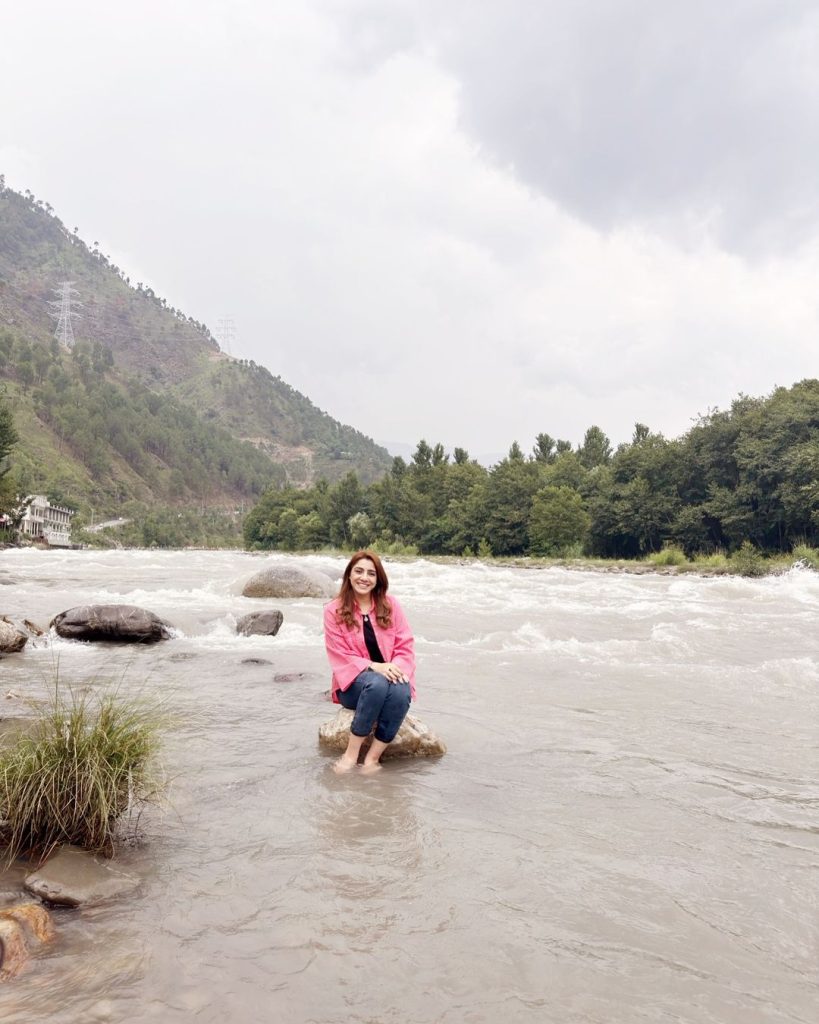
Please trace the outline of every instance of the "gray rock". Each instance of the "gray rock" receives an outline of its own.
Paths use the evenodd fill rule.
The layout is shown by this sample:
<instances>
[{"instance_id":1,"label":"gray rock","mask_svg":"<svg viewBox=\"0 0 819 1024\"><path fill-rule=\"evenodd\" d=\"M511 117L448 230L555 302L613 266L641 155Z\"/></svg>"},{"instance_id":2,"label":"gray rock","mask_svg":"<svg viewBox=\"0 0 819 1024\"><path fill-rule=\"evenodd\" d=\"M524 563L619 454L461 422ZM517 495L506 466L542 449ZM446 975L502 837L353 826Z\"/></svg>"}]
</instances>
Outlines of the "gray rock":
<instances>
[{"instance_id":1,"label":"gray rock","mask_svg":"<svg viewBox=\"0 0 819 1024\"><path fill-rule=\"evenodd\" d=\"M396 737L387 747L382 756L382 760L400 757L439 757L446 753L446 744L415 716L407 714ZM346 749L349 738L353 712L342 707L333 719L319 727L319 743L324 747L341 753ZM362 750L366 750L369 745L366 740Z\"/></svg>"},{"instance_id":2,"label":"gray rock","mask_svg":"<svg viewBox=\"0 0 819 1024\"><path fill-rule=\"evenodd\" d=\"M274 682L290 682L307 680L317 678L319 677L318 673L308 672L294 672L292 673L281 673L275 674L273 678Z\"/></svg>"},{"instance_id":3,"label":"gray rock","mask_svg":"<svg viewBox=\"0 0 819 1024\"><path fill-rule=\"evenodd\" d=\"M271 665L272 663L270 660L262 658L246 658L241 661L241 664L262 666L267 665Z\"/></svg>"},{"instance_id":4,"label":"gray rock","mask_svg":"<svg viewBox=\"0 0 819 1024\"><path fill-rule=\"evenodd\" d=\"M312 557L301 564L308 568L326 575L336 583L338 590L345 566L345 561L341 561L337 564L329 559L317 559Z\"/></svg>"},{"instance_id":5,"label":"gray rock","mask_svg":"<svg viewBox=\"0 0 819 1024\"><path fill-rule=\"evenodd\" d=\"M10 616L1 616L0 621L13 626L21 632L25 633L29 638L33 638L43 636L44 630L34 623L27 619Z\"/></svg>"},{"instance_id":6,"label":"gray rock","mask_svg":"<svg viewBox=\"0 0 819 1024\"><path fill-rule=\"evenodd\" d=\"M28 640L28 635L9 622L5 620L0 620L0 653L6 654L13 653L17 653L24 648Z\"/></svg>"},{"instance_id":7,"label":"gray rock","mask_svg":"<svg viewBox=\"0 0 819 1024\"><path fill-rule=\"evenodd\" d=\"M266 611L252 612L241 617L236 623L236 632L244 636L257 635L265 635L274 636L278 633L283 621L283 613L277 609L271 609Z\"/></svg>"},{"instance_id":8,"label":"gray rock","mask_svg":"<svg viewBox=\"0 0 819 1024\"><path fill-rule=\"evenodd\" d=\"M311 568L285 564L270 565L257 573L246 583L242 592L244 597L261 598L294 598L311 597L328 599L337 595L338 587L327 575Z\"/></svg>"},{"instance_id":9,"label":"gray rock","mask_svg":"<svg viewBox=\"0 0 819 1024\"><path fill-rule=\"evenodd\" d=\"M149 643L170 639L170 626L150 611L131 605L88 605L75 607L59 614L52 620L51 625L61 637L75 640L96 641L102 640L126 643Z\"/></svg>"},{"instance_id":10,"label":"gray rock","mask_svg":"<svg viewBox=\"0 0 819 1024\"><path fill-rule=\"evenodd\" d=\"M125 895L135 890L140 883L138 879L115 868L105 861L77 847L66 846L61 848L47 860L45 864L25 878L24 885L29 892L46 902L69 907L94 906L118 896Z\"/></svg>"}]
</instances>

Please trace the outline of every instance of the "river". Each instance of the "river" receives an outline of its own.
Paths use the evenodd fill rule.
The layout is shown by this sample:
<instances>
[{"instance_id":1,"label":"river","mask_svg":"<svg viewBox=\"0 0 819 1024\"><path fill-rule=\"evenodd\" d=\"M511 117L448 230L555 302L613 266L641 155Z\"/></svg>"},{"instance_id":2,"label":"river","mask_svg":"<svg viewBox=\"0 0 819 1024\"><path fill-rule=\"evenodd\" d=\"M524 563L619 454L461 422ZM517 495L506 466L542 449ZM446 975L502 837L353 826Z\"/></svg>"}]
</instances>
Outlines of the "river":
<instances>
[{"instance_id":1,"label":"river","mask_svg":"<svg viewBox=\"0 0 819 1024\"><path fill-rule=\"evenodd\" d=\"M0 612L43 622L77 604L123 602L145 606L175 625L177 637L152 647L109 647L50 639L0 662L0 715L23 714L23 698L41 695L57 665L63 683L117 686L163 704L174 720L163 751L170 784L168 808L144 815L142 841L121 849L117 863L143 880L137 896L88 911L56 910L58 940L0 993L0 1016L6 1024L95 1022L347 1024L711 1024L814 1024L819 1016L819 575L801 568L762 581L388 561L388 572L417 636L419 716L448 743L448 755L439 761L389 763L374 776L336 776L317 745L317 726L331 716L319 600L275 601L285 620L277 638L237 637L234 620L264 603L241 597L242 584L271 557L232 552L4 550L0 555ZM340 573L344 561L318 557L307 562ZM17 868L0 881L6 899L19 875Z\"/></svg>"}]
</instances>

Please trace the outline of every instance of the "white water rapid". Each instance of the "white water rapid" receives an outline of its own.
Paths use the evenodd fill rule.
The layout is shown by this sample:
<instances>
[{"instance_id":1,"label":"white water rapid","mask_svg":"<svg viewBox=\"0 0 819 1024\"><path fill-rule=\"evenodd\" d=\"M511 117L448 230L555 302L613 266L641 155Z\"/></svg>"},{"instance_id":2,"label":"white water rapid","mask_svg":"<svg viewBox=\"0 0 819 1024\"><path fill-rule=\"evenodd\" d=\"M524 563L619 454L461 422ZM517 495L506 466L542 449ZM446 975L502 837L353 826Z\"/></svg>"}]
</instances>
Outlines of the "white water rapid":
<instances>
[{"instance_id":1,"label":"white water rapid","mask_svg":"<svg viewBox=\"0 0 819 1024\"><path fill-rule=\"evenodd\" d=\"M363 1024L814 1024L819 1017L819 575L804 569L760 580L614 574L411 562L386 565L418 639L418 715L446 740L450 753L438 762L391 762L376 776L335 776L317 746L317 726L331 715L319 600L274 601L285 621L277 638L237 637L235 620L266 603L240 597L242 585L269 558L237 552L58 552L0 551L0 611L46 624L56 613L83 603L125 602L147 607L176 626L175 639L147 648L88 645L50 638L0 661L0 715L24 714L24 698L41 696L57 664L64 684L120 687L162 702L175 721L164 747L170 807L144 817L142 842L121 849L118 864L143 879L137 896L89 911L55 911L59 939L18 978L0 988L0 1018L7 1024L93 1022ZM14 896L23 868L0 875L0 898ZM317 557L309 563L340 573L344 561Z\"/></svg>"}]
</instances>

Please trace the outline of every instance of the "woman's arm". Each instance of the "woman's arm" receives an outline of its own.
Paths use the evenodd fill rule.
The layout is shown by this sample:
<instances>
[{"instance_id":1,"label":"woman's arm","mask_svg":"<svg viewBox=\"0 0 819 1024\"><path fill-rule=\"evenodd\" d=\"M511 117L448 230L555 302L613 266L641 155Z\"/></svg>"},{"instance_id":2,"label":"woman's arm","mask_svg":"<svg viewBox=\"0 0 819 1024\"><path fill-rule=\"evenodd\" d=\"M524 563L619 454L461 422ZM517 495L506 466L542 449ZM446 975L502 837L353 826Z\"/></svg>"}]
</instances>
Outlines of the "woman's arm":
<instances>
[{"instance_id":1,"label":"woman's arm","mask_svg":"<svg viewBox=\"0 0 819 1024\"><path fill-rule=\"evenodd\" d=\"M414 638L408 622L398 601L393 598L391 599L393 624L395 631L391 662L400 668L408 680L413 680L415 673L415 663Z\"/></svg>"},{"instance_id":2,"label":"woman's arm","mask_svg":"<svg viewBox=\"0 0 819 1024\"><path fill-rule=\"evenodd\" d=\"M334 605L331 603L324 608L324 628L326 649L333 675L341 690L346 690L360 673L370 666L370 657L362 656L353 647L354 631L347 629L345 625L338 620Z\"/></svg>"}]
</instances>

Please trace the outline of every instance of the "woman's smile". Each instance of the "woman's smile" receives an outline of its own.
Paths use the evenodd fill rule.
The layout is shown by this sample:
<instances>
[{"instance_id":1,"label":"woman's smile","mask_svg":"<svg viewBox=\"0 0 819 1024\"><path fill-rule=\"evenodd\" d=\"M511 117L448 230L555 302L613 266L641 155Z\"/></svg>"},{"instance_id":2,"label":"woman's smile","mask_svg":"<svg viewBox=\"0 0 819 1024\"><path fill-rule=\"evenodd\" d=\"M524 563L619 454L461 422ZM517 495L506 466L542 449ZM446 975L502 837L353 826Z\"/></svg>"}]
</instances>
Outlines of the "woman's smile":
<instances>
[{"instance_id":1,"label":"woman's smile","mask_svg":"<svg viewBox=\"0 0 819 1024\"><path fill-rule=\"evenodd\" d=\"M355 593L362 596L369 594L375 587L377 583L377 574L375 566L369 559L361 559L353 568L350 575L350 582Z\"/></svg>"}]
</instances>

